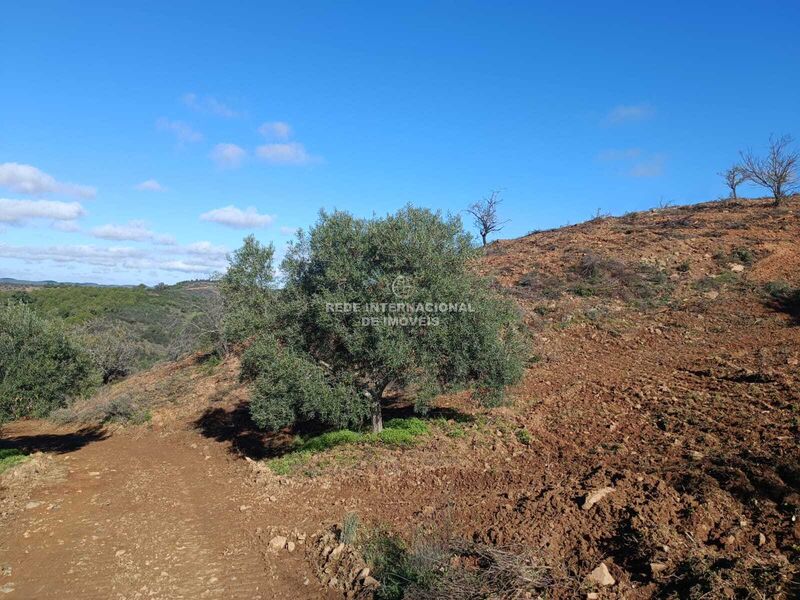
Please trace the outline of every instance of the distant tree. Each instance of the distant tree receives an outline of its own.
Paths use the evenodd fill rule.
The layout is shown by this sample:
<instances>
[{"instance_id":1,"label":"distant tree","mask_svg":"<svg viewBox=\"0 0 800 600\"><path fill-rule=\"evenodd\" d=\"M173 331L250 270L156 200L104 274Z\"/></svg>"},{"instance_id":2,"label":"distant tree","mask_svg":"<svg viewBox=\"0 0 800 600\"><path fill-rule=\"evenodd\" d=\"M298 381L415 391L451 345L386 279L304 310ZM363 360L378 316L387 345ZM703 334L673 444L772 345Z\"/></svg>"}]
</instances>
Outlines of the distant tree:
<instances>
[{"instance_id":1,"label":"distant tree","mask_svg":"<svg viewBox=\"0 0 800 600\"><path fill-rule=\"evenodd\" d=\"M795 190L798 179L797 170L800 154L791 148L793 140L791 136L786 135L779 137L771 136L767 157L757 157L750 151L741 154L742 158L742 167L746 177L755 183L770 190L776 206Z\"/></svg>"},{"instance_id":2,"label":"distant tree","mask_svg":"<svg viewBox=\"0 0 800 600\"><path fill-rule=\"evenodd\" d=\"M273 245L261 245L251 234L245 238L242 246L229 257L229 268L219 279L218 285L224 309L224 333L227 340L232 341L243 340L268 327L271 321L271 305L274 293Z\"/></svg>"},{"instance_id":3,"label":"distant tree","mask_svg":"<svg viewBox=\"0 0 800 600\"><path fill-rule=\"evenodd\" d=\"M473 218L474 224L477 229L482 240L482 245L486 247L487 241L487 237L491 233L500 231L508 221L500 221L497 213L497 209L502 200L498 191L493 191L489 196L479 201L474 203L466 210Z\"/></svg>"},{"instance_id":4,"label":"distant tree","mask_svg":"<svg viewBox=\"0 0 800 600\"><path fill-rule=\"evenodd\" d=\"M85 351L100 374L104 384L125 377L134 371L137 358L142 351L141 343L130 326L122 322L115 322L105 319L89 321L77 330L77 337L81 346Z\"/></svg>"},{"instance_id":5,"label":"distant tree","mask_svg":"<svg viewBox=\"0 0 800 600\"><path fill-rule=\"evenodd\" d=\"M737 200L737 187L748 179L744 169L739 165L734 165L725 171L718 173L718 174L724 181L726 185L730 190L730 199Z\"/></svg>"},{"instance_id":6,"label":"distant tree","mask_svg":"<svg viewBox=\"0 0 800 600\"><path fill-rule=\"evenodd\" d=\"M324 213L308 234L300 232L281 267L286 281L278 307L275 327L261 335L244 355L242 377L256 379L250 409L256 424L274 431L298 421L315 420L336 427L357 426L370 421L374 432L382 430L382 403L385 390L392 385L404 388L414 399L416 408L424 412L436 392L454 387L471 385L485 402L498 402L506 386L520 379L523 366L520 321L517 309L490 290L487 283L473 274L468 265L476 254L459 218L446 218L426 210L408 207L391 216L368 220L358 219L344 212ZM446 306L443 312L406 312L406 307Z\"/></svg>"},{"instance_id":7,"label":"distant tree","mask_svg":"<svg viewBox=\"0 0 800 600\"><path fill-rule=\"evenodd\" d=\"M54 409L66 406L71 400L89 390L97 381L90 359L58 324L38 316L29 305L10 303L0 307L0 422L26 417L45 417Z\"/></svg>"}]
</instances>

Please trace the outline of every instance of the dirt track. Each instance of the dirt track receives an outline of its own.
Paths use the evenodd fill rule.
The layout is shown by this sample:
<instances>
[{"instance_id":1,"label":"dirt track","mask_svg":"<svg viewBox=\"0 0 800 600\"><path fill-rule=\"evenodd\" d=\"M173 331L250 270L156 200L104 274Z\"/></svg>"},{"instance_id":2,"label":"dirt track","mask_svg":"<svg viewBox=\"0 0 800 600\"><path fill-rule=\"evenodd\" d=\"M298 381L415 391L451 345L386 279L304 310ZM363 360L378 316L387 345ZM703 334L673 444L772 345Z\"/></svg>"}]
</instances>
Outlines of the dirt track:
<instances>
[{"instance_id":1,"label":"dirt track","mask_svg":"<svg viewBox=\"0 0 800 600\"><path fill-rule=\"evenodd\" d=\"M70 449L57 455L56 461L66 467L63 479L34 489L28 499L19 499L12 522L4 523L0 564L11 566L11 577L3 577L0 586L14 584L9 598L39 599L90 598L106 599L163 598L314 598L325 597L302 558L302 547L294 552L269 552L264 530L273 524L256 488L248 486L247 467L233 462L223 446L191 431L166 435L144 430L137 435L117 434L105 438L95 431L75 434L64 432L53 434L42 425L23 424L10 427L3 436L31 449Z\"/></svg>"}]
</instances>

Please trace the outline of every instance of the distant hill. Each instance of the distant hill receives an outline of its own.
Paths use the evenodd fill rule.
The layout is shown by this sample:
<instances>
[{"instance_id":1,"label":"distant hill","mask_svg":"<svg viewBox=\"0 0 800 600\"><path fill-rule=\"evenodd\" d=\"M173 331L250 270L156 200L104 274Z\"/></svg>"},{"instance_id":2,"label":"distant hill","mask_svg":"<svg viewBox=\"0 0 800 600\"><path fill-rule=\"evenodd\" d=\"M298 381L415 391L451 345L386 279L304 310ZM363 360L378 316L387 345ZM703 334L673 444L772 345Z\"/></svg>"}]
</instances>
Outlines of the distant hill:
<instances>
[{"instance_id":1,"label":"distant hill","mask_svg":"<svg viewBox=\"0 0 800 600\"><path fill-rule=\"evenodd\" d=\"M0 286L4 285L15 286L32 286L36 287L55 286L63 285L64 286L75 286L98 287L134 287L132 286L110 286L89 282L60 282L52 280L43 280L39 281L25 280L21 280L13 278L4 278L0 278Z\"/></svg>"}]
</instances>

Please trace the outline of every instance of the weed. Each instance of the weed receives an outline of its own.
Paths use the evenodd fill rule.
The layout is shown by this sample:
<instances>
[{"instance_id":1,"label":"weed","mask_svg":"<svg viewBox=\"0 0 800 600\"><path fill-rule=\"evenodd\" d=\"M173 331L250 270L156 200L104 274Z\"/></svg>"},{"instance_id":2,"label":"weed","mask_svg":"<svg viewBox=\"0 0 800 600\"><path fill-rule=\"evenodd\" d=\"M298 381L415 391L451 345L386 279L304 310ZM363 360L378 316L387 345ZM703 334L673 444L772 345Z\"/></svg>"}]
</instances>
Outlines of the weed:
<instances>
[{"instance_id":1,"label":"weed","mask_svg":"<svg viewBox=\"0 0 800 600\"><path fill-rule=\"evenodd\" d=\"M28 456L20 451L15 449L0 449L0 473L26 460Z\"/></svg>"},{"instance_id":2,"label":"weed","mask_svg":"<svg viewBox=\"0 0 800 600\"><path fill-rule=\"evenodd\" d=\"M340 538L340 542L351 545L354 544L357 538L359 526L359 519L357 513L349 512L344 517L341 529Z\"/></svg>"},{"instance_id":3,"label":"weed","mask_svg":"<svg viewBox=\"0 0 800 600\"><path fill-rule=\"evenodd\" d=\"M525 429L517 430L515 434L518 441L525 445L530 445L532 442L532 437L530 433Z\"/></svg>"}]
</instances>

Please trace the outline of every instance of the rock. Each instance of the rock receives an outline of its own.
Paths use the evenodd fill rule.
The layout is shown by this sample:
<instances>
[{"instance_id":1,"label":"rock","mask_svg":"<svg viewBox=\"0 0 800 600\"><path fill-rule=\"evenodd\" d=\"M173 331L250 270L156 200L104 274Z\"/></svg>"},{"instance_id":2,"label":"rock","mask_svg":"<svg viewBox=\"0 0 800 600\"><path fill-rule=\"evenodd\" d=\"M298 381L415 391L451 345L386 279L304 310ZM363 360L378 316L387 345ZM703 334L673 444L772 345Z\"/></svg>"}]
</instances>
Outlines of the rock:
<instances>
[{"instance_id":1,"label":"rock","mask_svg":"<svg viewBox=\"0 0 800 600\"><path fill-rule=\"evenodd\" d=\"M614 491L614 487L605 487L587 494L582 506L583 510L589 510L593 506L600 501L609 494Z\"/></svg>"},{"instance_id":2,"label":"rock","mask_svg":"<svg viewBox=\"0 0 800 600\"><path fill-rule=\"evenodd\" d=\"M292 541L288 541L286 544L286 548L288 551L289 552L293 552L295 549L295 543Z\"/></svg>"},{"instance_id":3,"label":"rock","mask_svg":"<svg viewBox=\"0 0 800 600\"><path fill-rule=\"evenodd\" d=\"M613 586L616 582L604 562L602 563L592 571L587 578L591 582L601 586Z\"/></svg>"},{"instance_id":4,"label":"rock","mask_svg":"<svg viewBox=\"0 0 800 600\"><path fill-rule=\"evenodd\" d=\"M713 300L717 298L719 296L719 292L715 290L710 290L706 292L705 291L704 296L708 299Z\"/></svg>"},{"instance_id":5,"label":"rock","mask_svg":"<svg viewBox=\"0 0 800 600\"><path fill-rule=\"evenodd\" d=\"M329 556L331 560L334 560L339 557L344 550L345 548L345 544L341 543L338 546L331 551Z\"/></svg>"},{"instance_id":6,"label":"rock","mask_svg":"<svg viewBox=\"0 0 800 600\"><path fill-rule=\"evenodd\" d=\"M363 585L367 588L377 588L380 586L380 582L376 579L371 576L367 576L363 581Z\"/></svg>"},{"instance_id":7,"label":"rock","mask_svg":"<svg viewBox=\"0 0 800 600\"><path fill-rule=\"evenodd\" d=\"M766 542L766 537L763 533L759 533L757 537L757 543L759 547L764 545Z\"/></svg>"},{"instance_id":8,"label":"rock","mask_svg":"<svg viewBox=\"0 0 800 600\"><path fill-rule=\"evenodd\" d=\"M11 565L5 564L0 567L0 574L2 574L2 576L9 577L12 575L12 569Z\"/></svg>"},{"instance_id":9,"label":"rock","mask_svg":"<svg viewBox=\"0 0 800 600\"><path fill-rule=\"evenodd\" d=\"M655 576L656 575L666 570L667 569L667 565L663 563L657 562L651 562L649 566L650 566L651 574Z\"/></svg>"},{"instance_id":10,"label":"rock","mask_svg":"<svg viewBox=\"0 0 800 600\"><path fill-rule=\"evenodd\" d=\"M34 509L38 507L44 503L40 501L30 501L25 505L25 509L30 510L30 509Z\"/></svg>"},{"instance_id":11,"label":"rock","mask_svg":"<svg viewBox=\"0 0 800 600\"><path fill-rule=\"evenodd\" d=\"M247 505L241 505L238 509L242 512L244 512L250 509L251 507Z\"/></svg>"},{"instance_id":12,"label":"rock","mask_svg":"<svg viewBox=\"0 0 800 600\"><path fill-rule=\"evenodd\" d=\"M121 550L116 551L115 556L118 557L124 556L123 555L127 552L123 549L119 549Z\"/></svg>"},{"instance_id":13,"label":"rock","mask_svg":"<svg viewBox=\"0 0 800 600\"><path fill-rule=\"evenodd\" d=\"M270 540L269 544L271 549L278 550L283 549L286 545L288 539L284 536L275 536Z\"/></svg>"},{"instance_id":14,"label":"rock","mask_svg":"<svg viewBox=\"0 0 800 600\"><path fill-rule=\"evenodd\" d=\"M599 598L599 594L595 592L591 592L586 594L586 600L598 600Z\"/></svg>"},{"instance_id":15,"label":"rock","mask_svg":"<svg viewBox=\"0 0 800 600\"><path fill-rule=\"evenodd\" d=\"M7 594L8 594L14 591L15 587L13 583L9 583L0 587L0 593Z\"/></svg>"},{"instance_id":16,"label":"rock","mask_svg":"<svg viewBox=\"0 0 800 600\"><path fill-rule=\"evenodd\" d=\"M357 580L364 580L370 574L370 570L369 567L364 567L359 573L357 577Z\"/></svg>"},{"instance_id":17,"label":"rock","mask_svg":"<svg viewBox=\"0 0 800 600\"><path fill-rule=\"evenodd\" d=\"M744 265L740 264L730 264L729 267L732 272L743 272L745 269Z\"/></svg>"}]
</instances>

